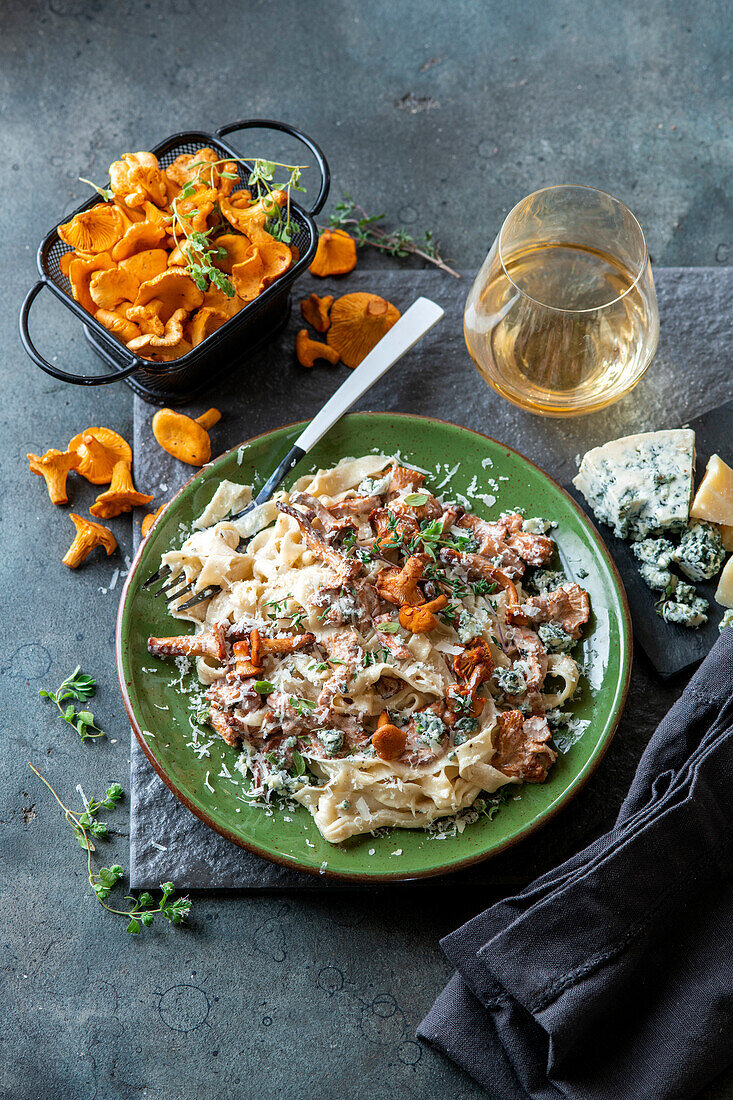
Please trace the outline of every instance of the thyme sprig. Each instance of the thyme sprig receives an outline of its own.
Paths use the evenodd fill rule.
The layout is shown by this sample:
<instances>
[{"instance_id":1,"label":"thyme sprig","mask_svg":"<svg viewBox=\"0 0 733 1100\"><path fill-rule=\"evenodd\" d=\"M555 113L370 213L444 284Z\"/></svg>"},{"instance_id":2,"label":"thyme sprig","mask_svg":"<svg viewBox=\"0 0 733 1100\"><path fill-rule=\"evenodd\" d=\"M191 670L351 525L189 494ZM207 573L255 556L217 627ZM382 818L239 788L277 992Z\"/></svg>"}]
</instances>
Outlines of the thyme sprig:
<instances>
[{"instance_id":1,"label":"thyme sprig","mask_svg":"<svg viewBox=\"0 0 733 1100\"><path fill-rule=\"evenodd\" d=\"M78 665L55 691L44 689L39 690L39 696L52 700L58 708L62 719L77 731L82 741L100 738L106 736L105 732L97 726L92 712L87 710L79 710L68 700L85 701L95 695L96 683L94 678L83 673Z\"/></svg>"},{"instance_id":2,"label":"thyme sprig","mask_svg":"<svg viewBox=\"0 0 733 1100\"><path fill-rule=\"evenodd\" d=\"M124 869L118 864L102 867L95 873L92 867L92 852L96 850L92 837L103 840L109 839L109 828L106 822L97 821L97 815L101 808L113 809L121 799L124 793L120 784L114 782L107 788L104 799L87 798L79 786L85 810L74 811L64 804L52 786L34 766L29 763L30 768L49 790L59 805L79 844L87 853L87 870L89 883L99 903L109 912L128 919L126 931L131 934L139 934L142 927L150 927L158 914L173 924L183 924L190 912L191 903L187 896L174 898L175 885L170 882L160 884L161 898L157 904L149 892L141 892L137 898L132 895L125 895L125 899L132 904L125 910L106 904L111 892L124 876Z\"/></svg>"},{"instance_id":3,"label":"thyme sprig","mask_svg":"<svg viewBox=\"0 0 733 1100\"><path fill-rule=\"evenodd\" d=\"M260 159L228 157L214 162L205 161L195 162L191 168L199 168L195 178L186 183L178 195L171 201L172 233L175 243L179 245L179 235L185 239L180 246L188 261L189 274L200 290L206 290L211 283L231 298L237 293L227 274L216 267L214 260L226 258L226 250L216 246L216 234L227 224L216 202L213 209L220 219L218 223L205 230L192 230L190 222L198 210L182 211L178 204L195 196L198 185L205 183L203 176L222 164L241 163L251 167L247 185L254 189L253 202L266 199L267 218L264 228L272 237L288 245L301 228L291 216L291 192L306 190L299 184L304 165L291 165ZM287 198L283 209L276 201L273 194L276 174L279 167L289 173L288 178L278 189L285 191ZM238 174L222 169L219 174L224 178L238 179Z\"/></svg>"},{"instance_id":4,"label":"thyme sprig","mask_svg":"<svg viewBox=\"0 0 733 1100\"><path fill-rule=\"evenodd\" d=\"M110 189L100 187L84 177L78 177L79 181L91 186L95 192L96 191L100 198L106 201L110 201L114 200L114 192Z\"/></svg>"},{"instance_id":5,"label":"thyme sprig","mask_svg":"<svg viewBox=\"0 0 733 1100\"><path fill-rule=\"evenodd\" d=\"M341 202L337 203L334 212L329 219L330 227L347 230L355 239L358 247L369 246L393 256L403 258L411 254L417 256L457 279L461 275L448 265L440 254L440 248L431 231L427 230L416 240L403 226L388 231L380 224L386 217L385 213L369 215L349 194L345 194Z\"/></svg>"}]
</instances>

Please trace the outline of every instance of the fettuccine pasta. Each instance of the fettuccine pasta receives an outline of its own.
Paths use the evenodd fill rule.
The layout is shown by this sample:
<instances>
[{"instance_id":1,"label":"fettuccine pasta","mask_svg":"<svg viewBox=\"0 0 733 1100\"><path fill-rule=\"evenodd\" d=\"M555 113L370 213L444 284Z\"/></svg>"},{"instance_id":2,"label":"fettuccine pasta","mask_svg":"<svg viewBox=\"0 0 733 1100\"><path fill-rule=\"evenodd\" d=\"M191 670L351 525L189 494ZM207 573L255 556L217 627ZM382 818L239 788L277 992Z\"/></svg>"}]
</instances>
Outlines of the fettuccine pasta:
<instances>
[{"instance_id":1,"label":"fettuccine pasta","mask_svg":"<svg viewBox=\"0 0 733 1100\"><path fill-rule=\"evenodd\" d=\"M149 640L148 648L155 656L193 656L206 691L211 726L239 753L241 770L250 776L252 797L271 802L282 795L308 808L324 838L334 843L387 826L419 828L472 806L482 792L491 794L506 784L544 781L556 758L551 732L567 717L559 710L576 692L580 671L571 653L589 616L588 596L579 586L546 569L555 551L550 522L507 512L491 523L448 501L439 500L427 489L425 475L385 455L368 455L298 478L293 487L235 521L225 519L251 502L251 488L223 480L190 536L162 562L199 592L217 585L214 597L174 614L195 624L195 634Z\"/></svg>"}]
</instances>

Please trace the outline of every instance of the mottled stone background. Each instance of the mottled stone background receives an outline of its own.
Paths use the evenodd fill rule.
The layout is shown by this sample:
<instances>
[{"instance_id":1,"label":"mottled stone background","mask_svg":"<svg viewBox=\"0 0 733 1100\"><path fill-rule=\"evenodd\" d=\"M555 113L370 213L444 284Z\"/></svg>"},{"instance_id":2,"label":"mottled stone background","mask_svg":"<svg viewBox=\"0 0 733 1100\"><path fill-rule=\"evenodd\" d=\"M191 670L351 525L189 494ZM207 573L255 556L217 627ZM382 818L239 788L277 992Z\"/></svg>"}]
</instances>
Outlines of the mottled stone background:
<instances>
[{"instance_id":1,"label":"mottled stone background","mask_svg":"<svg viewBox=\"0 0 733 1100\"><path fill-rule=\"evenodd\" d=\"M325 1098L480 1097L479 1087L413 1038L414 1028L449 974L437 938L493 899L500 887L242 895L230 891L197 893L189 929L157 928L133 938L88 895L83 858L51 797L26 766L29 759L74 803L77 782L91 795L115 778L128 785L129 733L117 691L112 658L116 599L133 529L126 519L114 521L122 554L70 574L59 561L73 534L65 509L53 509L26 467L25 451L65 445L77 429L102 422L132 435L132 394L123 384L87 391L57 384L33 368L17 342L16 313L34 274L34 248L45 231L85 193L76 176L101 180L115 155L152 144L168 133L254 115L288 119L312 134L327 150L334 176L334 201L343 190L416 231L432 228L458 267L477 268L506 211L529 189L569 179L605 187L623 197L642 220L656 266L726 267L731 263L730 18L725 3L567 1L555 3L309 2L198 4L191 0L147 4L133 0L9 0L3 5L0 61L3 113L0 347L3 351L0 656L4 725L0 820L3 824L1 1096L17 1100L161 1097ZM708 273L701 274L700 312L673 322L685 330L685 359L651 372L636 396L608 414L608 432L658 424L662 415L692 416L731 396L727 337ZM639 737L682 685L652 695L650 671L639 663L633 701L607 762L575 806L557 820L547 852L571 849L603 825L633 767ZM446 334L443 367L423 393L384 384L373 406L441 414L444 393L455 410L467 384L465 424L491 426L498 400L475 386L457 331ZM83 746L37 697L38 687L55 685L78 661L100 681L94 709L110 740ZM509 410L502 433L560 476L584 438L584 422L547 424ZM36 306L33 329L42 348L63 367L92 372L96 363L75 320L47 294ZM230 394L231 416L270 427L270 392L294 377L289 358L278 375ZM292 396L291 420L313 411L324 375L313 373ZM128 864L126 803L109 818L119 831L105 860ZM537 856L519 847L513 857L514 882L523 881ZM76 483L71 508L87 511L93 487ZM733 1075L708 1087L707 1099L733 1096ZM292 156L292 149L263 141L256 151ZM386 266L370 255L362 267Z\"/></svg>"}]
</instances>

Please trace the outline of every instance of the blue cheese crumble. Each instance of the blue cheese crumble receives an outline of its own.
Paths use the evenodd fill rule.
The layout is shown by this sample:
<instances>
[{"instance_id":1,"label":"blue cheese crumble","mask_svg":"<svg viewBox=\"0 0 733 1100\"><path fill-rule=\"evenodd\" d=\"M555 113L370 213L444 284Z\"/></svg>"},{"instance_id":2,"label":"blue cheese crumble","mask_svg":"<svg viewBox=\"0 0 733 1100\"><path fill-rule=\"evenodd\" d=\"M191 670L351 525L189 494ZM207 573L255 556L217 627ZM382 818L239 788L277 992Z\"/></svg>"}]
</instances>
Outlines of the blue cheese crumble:
<instances>
[{"instance_id":1,"label":"blue cheese crumble","mask_svg":"<svg viewBox=\"0 0 733 1100\"><path fill-rule=\"evenodd\" d=\"M690 628L696 628L707 622L708 601L698 596L693 585L678 581L674 587L673 598L660 601L657 607L657 612L665 622L672 623Z\"/></svg>"},{"instance_id":2,"label":"blue cheese crumble","mask_svg":"<svg viewBox=\"0 0 733 1100\"><path fill-rule=\"evenodd\" d=\"M478 719L474 717L465 717L457 720L452 728L454 746L460 746L470 739L476 732L478 728Z\"/></svg>"},{"instance_id":3,"label":"blue cheese crumble","mask_svg":"<svg viewBox=\"0 0 733 1100\"><path fill-rule=\"evenodd\" d=\"M328 729L322 729L317 731L317 736L327 755L332 756L336 755L343 747L344 736L342 731L337 729L330 728Z\"/></svg>"},{"instance_id":4,"label":"blue cheese crumble","mask_svg":"<svg viewBox=\"0 0 733 1100\"><path fill-rule=\"evenodd\" d=\"M440 717L433 711L424 711L415 715L415 730L418 737L422 742L429 746L440 742L441 737L445 734L446 728Z\"/></svg>"},{"instance_id":5,"label":"blue cheese crumble","mask_svg":"<svg viewBox=\"0 0 733 1100\"><path fill-rule=\"evenodd\" d=\"M492 681L503 694L509 696L518 696L526 692L529 669L527 663L523 661L517 661L511 667L498 669L493 673Z\"/></svg>"},{"instance_id":6,"label":"blue cheese crumble","mask_svg":"<svg viewBox=\"0 0 733 1100\"><path fill-rule=\"evenodd\" d=\"M648 538L633 544L632 551L635 557L642 563L651 564L663 569L669 567L673 561L675 548L673 543L669 540L664 538Z\"/></svg>"},{"instance_id":7,"label":"blue cheese crumble","mask_svg":"<svg viewBox=\"0 0 733 1100\"><path fill-rule=\"evenodd\" d=\"M703 625L707 620L708 602L701 598L696 598L690 603L685 603L672 600L663 601L658 608L658 612L665 622L681 625L689 628L693 628Z\"/></svg>"},{"instance_id":8,"label":"blue cheese crumble","mask_svg":"<svg viewBox=\"0 0 733 1100\"><path fill-rule=\"evenodd\" d=\"M547 535L553 529L557 527L557 523L541 517L531 517L523 520L522 529L524 532L536 534Z\"/></svg>"},{"instance_id":9,"label":"blue cheese crumble","mask_svg":"<svg viewBox=\"0 0 733 1100\"><path fill-rule=\"evenodd\" d=\"M486 627L488 620L487 614L483 611L478 610L472 613L465 609L460 614L457 625L458 640L461 644L466 645L475 637L480 636Z\"/></svg>"},{"instance_id":10,"label":"blue cheese crumble","mask_svg":"<svg viewBox=\"0 0 733 1100\"><path fill-rule=\"evenodd\" d=\"M720 533L714 525L703 521L699 521L690 525L683 535L679 545L674 553L674 559L680 570L690 579L694 581L710 580L719 572L725 559L725 551Z\"/></svg>"},{"instance_id":11,"label":"blue cheese crumble","mask_svg":"<svg viewBox=\"0 0 733 1100\"><path fill-rule=\"evenodd\" d=\"M720 632L729 627L733 627L733 609L729 609L725 611L718 628Z\"/></svg>"},{"instance_id":12,"label":"blue cheese crumble","mask_svg":"<svg viewBox=\"0 0 733 1100\"><path fill-rule=\"evenodd\" d=\"M567 583L568 578L562 570L551 570L537 569L528 580L528 587L541 594L558 589L562 584Z\"/></svg>"},{"instance_id":13,"label":"blue cheese crumble","mask_svg":"<svg viewBox=\"0 0 733 1100\"><path fill-rule=\"evenodd\" d=\"M575 644L575 639L562 628L559 624L552 622L538 624L538 634L548 653L556 653L569 652Z\"/></svg>"}]
</instances>

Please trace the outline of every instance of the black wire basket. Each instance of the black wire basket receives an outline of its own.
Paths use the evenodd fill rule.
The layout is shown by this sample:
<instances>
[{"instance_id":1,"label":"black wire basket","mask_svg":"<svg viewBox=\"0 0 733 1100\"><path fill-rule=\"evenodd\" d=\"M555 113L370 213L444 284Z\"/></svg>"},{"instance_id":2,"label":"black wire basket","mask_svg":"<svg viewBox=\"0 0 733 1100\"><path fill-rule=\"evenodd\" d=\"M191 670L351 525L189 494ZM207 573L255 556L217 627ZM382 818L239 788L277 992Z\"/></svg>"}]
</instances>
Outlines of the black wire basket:
<instances>
[{"instance_id":1,"label":"black wire basket","mask_svg":"<svg viewBox=\"0 0 733 1100\"><path fill-rule=\"evenodd\" d=\"M37 264L40 278L28 293L21 308L19 321L21 341L30 358L43 370L56 379L77 385L100 386L124 379L145 401L160 405L182 404L209 387L229 367L250 355L286 323L290 310L291 285L307 269L316 251L318 231L313 218L325 204L330 185L329 167L321 150L308 136L286 123L262 119L238 120L219 128L213 134L197 131L180 132L172 135L151 149L164 168L181 154L195 152L203 146L211 147L221 158L236 158L240 155L222 139L228 133L256 128L277 130L297 139L306 146L314 157L320 173L320 184L318 194L310 210L306 211L295 201L291 201L292 213L300 229L290 244L298 249L298 259L286 273L188 353L176 360L158 363L145 359L131 351L73 298L69 280L60 270L61 255L70 250L58 235L58 225L46 235L37 251ZM83 323L86 338L95 352L110 369L108 373L97 375L76 375L57 368L38 351L30 336L28 323L32 303L44 287L48 287ZM241 183L245 187L252 167L248 162L236 163ZM100 201L95 193L71 215L64 218L64 223Z\"/></svg>"}]
</instances>

